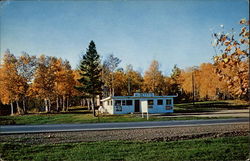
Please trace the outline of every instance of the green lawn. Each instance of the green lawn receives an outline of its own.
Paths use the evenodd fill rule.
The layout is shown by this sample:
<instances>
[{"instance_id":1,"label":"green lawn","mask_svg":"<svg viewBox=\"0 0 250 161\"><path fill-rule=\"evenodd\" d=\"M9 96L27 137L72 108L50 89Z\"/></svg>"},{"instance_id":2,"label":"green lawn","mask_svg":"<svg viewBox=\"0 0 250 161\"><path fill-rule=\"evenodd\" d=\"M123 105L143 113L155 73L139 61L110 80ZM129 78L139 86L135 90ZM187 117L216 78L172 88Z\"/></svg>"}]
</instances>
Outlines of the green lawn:
<instances>
[{"instance_id":1,"label":"green lawn","mask_svg":"<svg viewBox=\"0 0 250 161\"><path fill-rule=\"evenodd\" d=\"M194 106L193 103L189 103L177 104L175 106L175 110L174 108L175 113L181 113L186 112L184 113L197 112L207 112L223 110L238 109L246 109L250 107L249 102L248 102L241 100L222 100L220 101L213 101L195 102Z\"/></svg>"},{"instance_id":2,"label":"green lawn","mask_svg":"<svg viewBox=\"0 0 250 161\"><path fill-rule=\"evenodd\" d=\"M92 114L45 114L39 115L33 115L13 116L0 116L0 125L9 125L13 124L18 125L39 124L52 124L73 123L96 123L101 122L99 123L112 122L127 122L148 121L156 121L177 120L184 120L203 119L212 119L225 118L229 118L227 117L176 117L162 117L150 116L149 120L146 120L146 117L142 118L141 115L125 114L127 115L111 115L100 117L95 117L94 118Z\"/></svg>"},{"instance_id":3,"label":"green lawn","mask_svg":"<svg viewBox=\"0 0 250 161\"><path fill-rule=\"evenodd\" d=\"M56 114L48 114L44 113L36 114L30 114L19 116L0 116L0 125L15 124L23 125L28 124L51 124L72 123L86 123L109 122L128 122L143 121L147 121L146 118L142 118L140 114L112 115L97 117L93 117L91 112L85 108L79 107L72 107L69 112ZM229 118L231 117L196 117L192 116L183 117L179 117L177 113L203 112L212 111L216 111L224 109L240 109L249 107L245 102L229 101L208 101L206 102L196 102L194 107L191 103L181 104L175 104L174 114L165 114L169 116L175 116L173 117L164 117L150 116L149 122L150 121L176 120L206 119Z\"/></svg>"},{"instance_id":4,"label":"green lawn","mask_svg":"<svg viewBox=\"0 0 250 161\"><path fill-rule=\"evenodd\" d=\"M128 141L116 141L94 142L73 143L55 144L47 144L37 145L14 143L15 144L5 143L0 143L0 152L3 160L32 160L43 161L47 160L51 161L56 160L61 160L65 161L70 160L124 160L132 161L145 160L158 161L163 160L167 161L168 160L216 160L220 161L239 160L246 160L249 156L249 138L246 136L240 136L236 137L228 137L212 139L211 138L203 139L197 139L180 141L162 142L150 142Z\"/></svg>"}]
</instances>

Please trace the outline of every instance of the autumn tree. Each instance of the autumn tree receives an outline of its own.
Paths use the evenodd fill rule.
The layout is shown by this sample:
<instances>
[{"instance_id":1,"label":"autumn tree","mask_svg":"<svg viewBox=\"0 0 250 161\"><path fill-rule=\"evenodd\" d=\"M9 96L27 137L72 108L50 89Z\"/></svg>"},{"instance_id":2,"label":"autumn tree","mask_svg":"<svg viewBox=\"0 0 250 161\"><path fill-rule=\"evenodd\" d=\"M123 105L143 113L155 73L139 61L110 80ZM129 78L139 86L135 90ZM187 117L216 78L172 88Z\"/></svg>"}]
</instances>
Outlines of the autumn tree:
<instances>
[{"instance_id":1,"label":"autumn tree","mask_svg":"<svg viewBox=\"0 0 250 161\"><path fill-rule=\"evenodd\" d=\"M0 90L1 102L4 104L10 104L11 106L11 115L15 114L14 113L14 102L16 102L17 107L17 111L20 115L22 112L19 106L18 102L20 98L20 93L24 92L23 91L23 89L18 87L22 86L23 82L23 79L18 75L17 66L17 61L16 57L12 54L11 54L9 50L7 50L4 55L3 59L3 63L1 64L0 85Z\"/></svg>"},{"instance_id":2,"label":"autumn tree","mask_svg":"<svg viewBox=\"0 0 250 161\"><path fill-rule=\"evenodd\" d=\"M55 64L56 58L54 57L50 57L42 55L42 56L39 57L37 63L37 68L35 74L35 78L34 78L31 90L32 95L34 95L44 100L45 110L46 112L50 112L51 108L51 100L55 94L54 92L55 86L55 80L56 78L55 73L55 69L53 68L53 64Z\"/></svg>"},{"instance_id":3,"label":"autumn tree","mask_svg":"<svg viewBox=\"0 0 250 161\"><path fill-rule=\"evenodd\" d=\"M22 83L20 83L20 87L18 87L22 89L23 90L19 90L20 96L22 100L22 109L25 114L27 111L26 104L27 98L29 95L28 91L29 91L30 86L31 82L34 78L34 73L36 69L36 58L35 56L31 56L25 52L23 52L23 54L18 58L17 63L17 68L18 74L22 79Z\"/></svg>"},{"instance_id":4,"label":"autumn tree","mask_svg":"<svg viewBox=\"0 0 250 161\"><path fill-rule=\"evenodd\" d=\"M104 60L103 67L103 74L104 86L108 88L109 88L110 92L110 95L114 96L115 92L114 81L114 73L121 61L118 57L116 57L112 54L111 54Z\"/></svg>"},{"instance_id":5,"label":"autumn tree","mask_svg":"<svg viewBox=\"0 0 250 161\"><path fill-rule=\"evenodd\" d=\"M114 95L122 96L127 95L127 86L126 82L127 84L126 76L125 72L122 70L118 70L113 73L114 77L113 83Z\"/></svg>"},{"instance_id":6,"label":"autumn tree","mask_svg":"<svg viewBox=\"0 0 250 161\"><path fill-rule=\"evenodd\" d=\"M93 114L95 117L95 107L94 103L95 101L95 97L100 94L101 94L102 90L102 86L103 84L101 78L101 68L100 57L98 53L97 52L96 47L94 41L91 41L85 55L83 55L80 65L80 73L81 77L78 81L81 83L81 86L77 86L76 88L80 91L85 93L83 94L87 94L92 100L92 106Z\"/></svg>"},{"instance_id":7,"label":"autumn tree","mask_svg":"<svg viewBox=\"0 0 250 161\"><path fill-rule=\"evenodd\" d=\"M69 103L69 99L70 97L73 93L75 84L73 72L69 63L67 60L63 61L62 59L56 59L54 62L53 66L53 70L55 75L55 91L57 95L56 97L57 111L59 111L59 97L62 97L62 111L66 111L68 109Z\"/></svg>"},{"instance_id":8,"label":"autumn tree","mask_svg":"<svg viewBox=\"0 0 250 161\"><path fill-rule=\"evenodd\" d=\"M199 74L199 72L198 67L190 67L184 70L181 70L181 73L179 77L180 81L180 85L183 92L182 91L182 95L184 95L184 99L187 99L185 100L190 101L192 99L194 101L198 99L199 93L199 85L196 80Z\"/></svg>"},{"instance_id":9,"label":"autumn tree","mask_svg":"<svg viewBox=\"0 0 250 161\"><path fill-rule=\"evenodd\" d=\"M127 89L127 93L125 94L130 95L133 93L140 92L143 84L143 78L141 74L141 73L138 72L134 70L132 65L127 65L125 73L125 83L127 88L124 89Z\"/></svg>"},{"instance_id":10,"label":"autumn tree","mask_svg":"<svg viewBox=\"0 0 250 161\"><path fill-rule=\"evenodd\" d=\"M144 81L143 90L146 92L152 92L156 94L157 95L161 95L163 91L162 92L164 85L164 78L161 71L159 69L159 65L158 61L154 60L151 63L150 67L148 69L145 73L144 77Z\"/></svg>"},{"instance_id":11,"label":"autumn tree","mask_svg":"<svg viewBox=\"0 0 250 161\"><path fill-rule=\"evenodd\" d=\"M199 74L196 78L197 85L198 83L199 85L199 95L202 99L209 100L218 98L218 92L225 94L226 92L226 87L227 89L226 82L224 81L219 81L219 77L218 76L215 72L216 66L210 63L204 63L200 65L199 70Z\"/></svg>"},{"instance_id":12,"label":"autumn tree","mask_svg":"<svg viewBox=\"0 0 250 161\"><path fill-rule=\"evenodd\" d=\"M82 94L82 92L81 92L75 88L74 88L72 92L72 96L73 96L75 101L79 102L79 105L84 106L86 101L88 102L88 107L90 110L90 105L89 101L90 102L88 98L82 97L86 94ZM81 86L81 83L77 80L81 78L80 71L79 69L75 69L77 70L73 70L73 74L74 82L75 86Z\"/></svg>"},{"instance_id":13,"label":"autumn tree","mask_svg":"<svg viewBox=\"0 0 250 161\"><path fill-rule=\"evenodd\" d=\"M236 35L234 29L232 29L232 32L226 33L223 31L218 33L214 32L212 35L213 41L213 46L217 54L214 58L214 62L216 66L216 72L220 80L226 81L228 88L229 92L236 97L241 98L247 98L249 77L248 73L249 71L249 37L250 39L249 30L249 20L243 19L239 22L243 26L239 34L240 35Z\"/></svg>"}]
</instances>

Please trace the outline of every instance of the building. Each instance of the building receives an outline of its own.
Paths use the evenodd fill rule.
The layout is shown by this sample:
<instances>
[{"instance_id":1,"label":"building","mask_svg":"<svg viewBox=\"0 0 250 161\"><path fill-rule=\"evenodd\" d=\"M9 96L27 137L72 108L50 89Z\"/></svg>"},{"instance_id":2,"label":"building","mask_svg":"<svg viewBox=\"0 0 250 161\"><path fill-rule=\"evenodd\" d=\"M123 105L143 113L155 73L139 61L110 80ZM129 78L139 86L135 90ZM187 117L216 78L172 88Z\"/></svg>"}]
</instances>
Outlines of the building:
<instances>
[{"instance_id":1,"label":"building","mask_svg":"<svg viewBox=\"0 0 250 161\"><path fill-rule=\"evenodd\" d=\"M134 95L132 96L112 96L101 100L102 104L102 105L99 109L101 113L116 114L125 114L139 112L144 112L146 108L148 113L172 113L173 111L174 103L173 98L178 96L155 96L154 93L134 93Z\"/></svg>"}]
</instances>

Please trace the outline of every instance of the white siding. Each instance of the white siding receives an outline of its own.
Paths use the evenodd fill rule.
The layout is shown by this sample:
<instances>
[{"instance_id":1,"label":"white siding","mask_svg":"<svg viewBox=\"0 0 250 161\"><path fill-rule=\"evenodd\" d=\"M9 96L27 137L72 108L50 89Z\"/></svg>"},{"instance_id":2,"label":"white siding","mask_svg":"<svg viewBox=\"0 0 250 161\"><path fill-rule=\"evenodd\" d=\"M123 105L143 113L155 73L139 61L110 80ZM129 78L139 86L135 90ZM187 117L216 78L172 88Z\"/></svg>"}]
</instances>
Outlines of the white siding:
<instances>
[{"instance_id":1,"label":"white siding","mask_svg":"<svg viewBox=\"0 0 250 161\"><path fill-rule=\"evenodd\" d=\"M124 114L133 113L135 109L134 102L134 100L140 100L140 112L142 107L143 106L148 106L148 100L153 100L154 102L154 106L153 104L152 108L148 108L148 112L151 113L172 113L173 111L173 99L172 97L164 98L159 97L157 98L124 98L110 99L103 101L103 110L101 110L107 112L105 113L114 114ZM117 111L116 108L115 104L115 100L121 100L121 111ZM122 100L132 100L132 105L122 105ZM158 105L157 102L158 99L163 100L163 104L162 105ZM171 100L171 104L167 105L166 102L167 99ZM166 106L170 106L172 108L168 110L167 111ZM111 99L112 101L112 106L110 103ZM109 105L108 103L109 100Z\"/></svg>"},{"instance_id":2,"label":"white siding","mask_svg":"<svg viewBox=\"0 0 250 161\"><path fill-rule=\"evenodd\" d=\"M103 103L104 112L103 110L104 113L114 114L113 111L114 113L113 109L113 105L110 105L110 102L108 105L108 101L111 101L109 100L105 101Z\"/></svg>"}]
</instances>

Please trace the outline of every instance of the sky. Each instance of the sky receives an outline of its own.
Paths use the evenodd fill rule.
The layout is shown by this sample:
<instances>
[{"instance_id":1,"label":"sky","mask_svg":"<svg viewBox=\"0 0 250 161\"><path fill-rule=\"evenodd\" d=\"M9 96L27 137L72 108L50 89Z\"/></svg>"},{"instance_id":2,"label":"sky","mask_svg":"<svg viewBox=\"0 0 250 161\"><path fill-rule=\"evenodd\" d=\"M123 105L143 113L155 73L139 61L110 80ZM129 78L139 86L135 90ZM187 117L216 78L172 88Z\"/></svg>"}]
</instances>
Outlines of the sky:
<instances>
[{"instance_id":1,"label":"sky","mask_svg":"<svg viewBox=\"0 0 250 161\"><path fill-rule=\"evenodd\" d=\"M0 46L2 55L8 49L14 54L19 57L24 50L31 55L39 55L44 54L50 56L54 56L69 60L73 68L78 67L81 55L85 53L90 41L94 40L98 52L103 60L111 53L122 60L120 67L125 68L127 64L132 64L135 70L142 72L146 70L153 59L159 61L160 65L160 70L166 75L170 74L174 64L183 69L192 66L197 66L205 62L212 62L212 58L215 54L211 42L211 31L221 31L220 25L224 24L224 30L229 31L232 27L239 31L240 27L239 22L241 18L248 18L249 6L248 0L159 0L155 1L151 0L138 0L140 1L120 0L89 1L73 0L56 1L48 0L40 1L7 1L1 2L0 11L1 18L0 29Z\"/></svg>"}]
</instances>

